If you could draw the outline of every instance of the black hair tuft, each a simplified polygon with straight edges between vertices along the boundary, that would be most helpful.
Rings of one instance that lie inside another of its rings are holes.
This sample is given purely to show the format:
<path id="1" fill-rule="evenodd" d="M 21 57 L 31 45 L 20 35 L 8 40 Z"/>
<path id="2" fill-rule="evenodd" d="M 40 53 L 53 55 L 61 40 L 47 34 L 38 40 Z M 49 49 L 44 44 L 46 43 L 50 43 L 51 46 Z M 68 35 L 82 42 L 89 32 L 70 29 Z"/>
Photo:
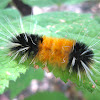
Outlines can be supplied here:
<path id="1" fill-rule="evenodd" d="M 78 42 L 76 42 L 76 43 L 73 48 L 73 49 L 70 54 L 69 57 L 69 59 L 68 68 L 72 67 L 72 71 L 78 72 L 78 68 L 80 72 L 81 71 L 84 71 L 85 69 L 83 65 L 81 64 L 84 63 L 84 65 L 87 65 L 85 66 L 89 68 L 90 67 L 89 64 L 93 62 L 92 57 L 93 59 L 93 51 L 87 47 L 84 43 Z"/>
<path id="2" fill-rule="evenodd" d="M 17 52 L 19 52 L 19 54 L 24 55 L 26 53 L 27 53 L 29 57 L 30 55 L 30 53 L 33 57 L 37 54 L 38 50 L 38 46 L 39 42 L 42 42 L 43 40 L 43 38 L 38 36 L 38 35 L 23 33 L 20 34 L 15 37 L 17 38 L 12 38 L 12 40 L 9 40 L 16 46 L 11 46 L 10 49 L 10 51 Z M 19 45 L 16 45 L 17 44 Z"/>

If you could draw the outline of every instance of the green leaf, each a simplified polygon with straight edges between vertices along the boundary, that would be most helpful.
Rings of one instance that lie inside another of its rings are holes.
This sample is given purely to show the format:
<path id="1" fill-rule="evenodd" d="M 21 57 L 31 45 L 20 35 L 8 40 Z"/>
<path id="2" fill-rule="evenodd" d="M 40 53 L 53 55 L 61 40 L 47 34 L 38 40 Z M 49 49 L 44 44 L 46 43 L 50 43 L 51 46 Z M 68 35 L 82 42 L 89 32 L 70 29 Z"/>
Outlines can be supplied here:
<path id="1" fill-rule="evenodd" d="M 44 72 L 41 68 L 37 69 L 29 68 L 26 72 L 25 74 L 21 74 L 20 77 L 15 81 L 17 82 L 11 81 L 10 82 L 8 90 L 10 90 L 10 98 L 14 98 L 16 96 L 21 92 L 27 87 L 29 86 L 32 79 L 42 80 L 44 76 Z"/>
<path id="2" fill-rule="evenodd" d="M 4 25 L 8 23 L 7 17 L 7 15 L 10 21 L 11 21 L 15 19 L 15 18 L 19 16 L 19 15 L 18 11 L 11 9 L 7 9 L 5 10 L 0 10 L 0 93 L 1 95 L 4 91 L 5 87 L 8 87 L 9 85 L 9 80 L 14 80 L 14 82 L 17 78 L 18 77 L 20 76 L 19 73 L 25 73 L 27 68 L 25 68 L 27 67 L 23 65 L 23 66 L 16 64 L 18 63 L 14 61 L 10 62 L 11 60 L 9 56 L 7 55 L 9 55 L 6 47 L 8 46 L 5 47 L 5 44 L 8 44 L 6 41 L 6 43 L 2 40 L 4 40 L 4 38 L 2 34 L 7 35 L 4 31 L 5 31 L 7 27 L 5 29 L 3 26 L 4 30 L 3 32 L 2 29 L 2 25 Z M 7 37 L 6 36 L 5 40 L 9 39 Z M 7 33 L 9 34 L 8 31 Z"/>
<path id="3" fill-rule="evenodd" d="M 0 9 L 2 9 L 6 7 L 11 0 L 0 0 Z"/>
<path id="4" fill-rule="evenodd" d="M 99 92 L 100 92 L 99 90 L 94 90 L 92 93 L 90 92 L 85 88 L 81 86 L 77 88 L 79 92 L 80 89 L 82 93 L 84 98 L 87 100 L 95 100 L 93 99 L 99 100 L 100 96 Z"/>
<path id="5" fill-rule="evenodd" d="M 36 6 L 43 7 L 52 5 L 56 5 L 55 4 L 59 6 L 64 3 L 69 4 L 74 4 L 86 1 L 87 0 L 42 0 L 42 3 L 41 0 L 30 0 L 26 1 L 28 0 L 23 0 L 24 3 L 29 5 L 32 6 Z"/>
<path id="6" fill-rule="evenodd" d="M 50 6 L 51 5 L 64 3 L 66 0 L 42 0 L 42 3 L 41 0 L 34 0 L 26 1 L 28 0 L 23 0 L 24 3 L 29 5 L 32 6 L 37 6 L 41 7 Z"/>
<path id="7" fill-rule="evenodd" d="M 95 20 L 91 18 L 91 15 L 87 14 L 79 14 L 67 12 L 55 12 L 51 13 L 48 13 L 42 14 L 35 16 L 31 16 L 25 17 L 22 19 L 24 30 L 21 28 L 20 24 L 20 20 L 19 16 L 16 20 L 11 21 L 11 23 L 10 23 L 15 29 L 13 28 L 7 23 L 2 24 L 12 33 L 15 34 L 23 33 L 24 31 L 28 33 L 33 33 L 33 29 L 35 32 L 35 34 L 50 36 L 52 37 L 65 38 L 73 39 L 84 42 L 85 43 L 88 45 L 93 45 L 93 46 L 95 57 L 96 60 L 100 61 L 100 39 L 100 26 Z M 9 80 L 16 80 L 18 76 L 19 78 L 19 73 L 25 73 L 26 71 L 26 70 L 30 64 L 32 59 L 30 60 L 29 58 L 25 63 L 21 64 L 20 65 L 18 60 L 15 60 L 11 61 L 12 57 L 11 60 L 9 56 L 6 55 L 10 52 L 9 51 L 6 47 L 7 43 L 4 39 L 4 41 L 0 39 L 0 45 L 1 49 L 0 54 L 0 69 L 3 69 L 1 70 L 0 71 L 0 92 L 2 93 L 5 87 L 8 86 Z M 67 82 L 68 79 L 77 84 L 78 87 L 82 86 L 87 89 L 87 90 L 92 92 L 93 90 L 94 92 L 95 88 L 92 88 L 92 84 L 85 74 L 83 72 L 81 76 L 81 81 L 79 81 L 79 78 L 78 78 L 76 73 L 74 73 L 70 74 L 68 70 L 62 71 L 64 70 L 62 70 L 56 66 L 53 66 L 49 64 L 47 64 L 48 67 L 50 71 L 54 72 L 53 73 L 56 77 L 60 77 L 62 81 Z M 98 89 L 100 89 L 100 82 L 99 73 L 93 71 L 95 75 L 91 76 L 93 80 L 97 85 Z M 1 37 L 7 40 L 7 37 L 8 36 L 10 37 L 12 37 L 10 33 L 2 26 L 1 27 L 2 31 L 0 32 L 6 35 L 7 35 L 7 36 L 3 36 L 1 33 L 0 36 Z M 98 71 L 100 72 L 100 63 L 96 63 L 96 61 L 92 66 Z M 36 64 L 40 66 L 39 67 L 43 68 L 44 66 L 45 65 L 41 62 L 37 62 Z M 16 29 L 18 33 L 16 33 L 15 28 Z M 11 62 L 9 63 L 10 60 Z M 3 48 L 4 46 L 4 50 Z M 94 69 L 90 69 L 92 70 Z M 5 74 L 6 73 L 8 74 Z"/>
<path id="8" fill-rule="evenodd" d="M 12 23 L 12 21 L 17 19 L 20 15 L 20 13 L 16 10 L 10 9 L 12 8 L 7 8 L 9 9 L 1 9 L 0 12 L 0 22 L 5 23 L 5 24 L 8 22 L 7 17 Z"/>
<path id="9" fill-rule="evenodd" d="M 94 18 L 100 25 L 100 16 L 99 15 L 95 15 Z"/>
<path id="10" fill-rule="evenodd" d="M 44 100 L 68 100 L 64 95 L 63 93 L 57 92 L 50 92 L 47 91 L 43 92 L 37 93 L 26 98 L 25 100 L 41 100 L 39 99 Z"/>

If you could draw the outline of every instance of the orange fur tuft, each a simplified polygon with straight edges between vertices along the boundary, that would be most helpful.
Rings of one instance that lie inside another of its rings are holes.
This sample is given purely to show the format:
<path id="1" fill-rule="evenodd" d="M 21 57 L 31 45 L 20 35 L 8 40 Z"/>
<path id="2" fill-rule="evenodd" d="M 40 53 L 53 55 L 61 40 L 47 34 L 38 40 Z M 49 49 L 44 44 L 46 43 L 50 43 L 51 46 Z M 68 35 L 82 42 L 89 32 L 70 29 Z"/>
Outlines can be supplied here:
<path id="1" fill-rule="evenodd" d="M 57 38 L 45 37 L 44 35 L 43 40 L 43 42 L 39 44 L 39 51 L 37 55 L 37 57 L 39 60 L 40 61 L 44 63 L 47 62 L 51 64 L 57 65 L 58 66 L 64 68 L 67 66 L 69 58 L 69 55 L 73 47 L 73 46 L 76 42 L 73 40 L 67 39 L 61 38 L 63 39 L 59 38 L 61 39 Z"/>

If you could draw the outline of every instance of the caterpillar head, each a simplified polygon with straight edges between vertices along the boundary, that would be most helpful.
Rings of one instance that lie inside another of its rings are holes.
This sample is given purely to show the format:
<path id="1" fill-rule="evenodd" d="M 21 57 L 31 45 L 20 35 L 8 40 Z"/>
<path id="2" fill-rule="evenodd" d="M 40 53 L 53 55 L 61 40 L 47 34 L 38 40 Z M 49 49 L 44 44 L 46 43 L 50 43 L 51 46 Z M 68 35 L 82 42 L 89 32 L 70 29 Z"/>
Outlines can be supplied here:
<path id="1" fill-rule="evenodd" d="M 68 66 L 72 68 L 72 71 L 78 72 L 78 69 L 80 71 L 84 71 L 85 70 L 86 71 L 90 66 L 89 65 L 93 62 L 92 57 L 93 59 L 93 51 L 87 47 L 84 43 L 78 42 L 76 42 L 76 43 L 73 48 L 73 49 L 70 54 L 69 57 L 69 61 Z"/>

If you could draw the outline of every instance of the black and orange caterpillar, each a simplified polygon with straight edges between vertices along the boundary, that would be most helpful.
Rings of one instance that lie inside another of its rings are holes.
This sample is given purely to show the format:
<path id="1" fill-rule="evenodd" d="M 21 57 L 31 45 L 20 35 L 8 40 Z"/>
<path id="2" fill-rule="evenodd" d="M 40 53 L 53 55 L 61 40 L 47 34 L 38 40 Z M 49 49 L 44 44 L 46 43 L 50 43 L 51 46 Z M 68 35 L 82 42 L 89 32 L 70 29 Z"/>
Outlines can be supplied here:
<path id="1" fill-rule="evenodd" d="M 21 63 L 23 63 L 27 58 L 31 56 L 32 57 L 39 60 L 40 61 L 44 63 L 47 62 L 53 65 L 56 65 L 60 67 L 64 70 L 67 68 L 71 70 L 69 71 L 76 71 L 74 72 L 83 71 L 81 72 L 86 71 L 86 73 L 91 70 L 89 65 L 94 62 L 93 61 L 92 59 L 93 57 L 93 51 L 87 47 L 84 43 L 78 42 L 74 40 L 62 38 L 55 38 L 43 36 L 40 36 L 33 34 L 22 33 L 13 38 L 10 40 L 12 44 L 11 43 L 10 48 L 9 46 L 11 52 L 15 53 L 15 56 L 21 55 L 22 57 Z"/>

